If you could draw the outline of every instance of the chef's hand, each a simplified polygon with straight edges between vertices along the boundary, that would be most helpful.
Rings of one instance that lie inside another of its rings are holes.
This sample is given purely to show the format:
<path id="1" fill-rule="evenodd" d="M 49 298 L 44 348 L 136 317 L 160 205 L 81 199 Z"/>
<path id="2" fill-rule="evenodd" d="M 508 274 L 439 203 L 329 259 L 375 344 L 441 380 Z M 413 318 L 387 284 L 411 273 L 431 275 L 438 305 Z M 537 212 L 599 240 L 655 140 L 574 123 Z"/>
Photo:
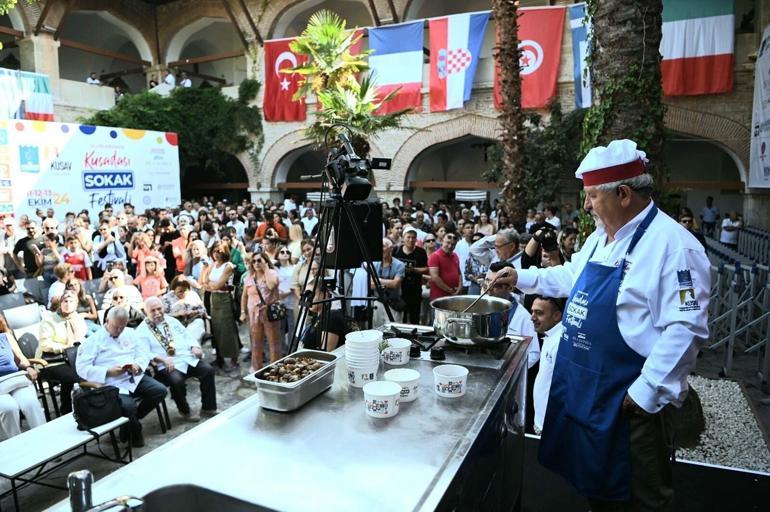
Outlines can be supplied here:
<path id="1" fill-rule="evenodd" d="M 199 347 L 191 347 L 191 351 L 194 356 L 199 359 L 201 359 L 203 355 L 203 352 L 201 348 Z"/>
<path id="2" fill-rule="evenodd" d="M 134 375 L 139 375 L 142 371 L 142 369 L 136 364 L 132 364 L 130 369 L 129 372 Z"/>
<path id="3" fill-rule="evenodd" d="M 110 368 L 106 373 L 107 376 L 115 377 L 125 373 L 125 371 L 122 366 L 117 366 Z"/>
<path id="4" fill-rule="evenodd" d="M 509 267 L 505 267 L 497 272 L 496 278 L 498 283 L 507 283 L 514 287 L 516 286 L 518 279 L 518 275 L 516 269 Z"/>
<path id="5" fill-rule="evenodd" d="M 636 416 L 644 417 L 649 415 L 649 413 L 640 407 L 630 396 L 631 395 L 626 394 L 623 401 L 622 405 L 621 410 L 622 415 L 627 417 Z"/>
<path id="6" fill-rule="evenodd" d="M 174 361 L 172 357 L 168 357 L 163 360 L 163 361 L 167 371 L 169 373 L 173 372 L 175 368 L 174 363 Z"/>

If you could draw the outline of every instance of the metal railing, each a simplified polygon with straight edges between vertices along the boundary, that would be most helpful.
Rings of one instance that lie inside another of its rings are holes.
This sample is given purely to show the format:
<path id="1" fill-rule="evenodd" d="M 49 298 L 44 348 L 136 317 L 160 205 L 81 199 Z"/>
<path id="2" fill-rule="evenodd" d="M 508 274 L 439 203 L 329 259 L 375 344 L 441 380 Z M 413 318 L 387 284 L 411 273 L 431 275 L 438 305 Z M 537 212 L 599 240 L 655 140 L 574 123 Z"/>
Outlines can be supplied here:
<path id="1" fill-rule="evenodd" d="M 736 260 L 733 264 L 718 263 L 711 266 L 712 287 L 709 308 L 709 322 L 710 342 L 708 349 L 725 351 L 720 376 L 728 377 L 732 371 L 734 354 L 738 351 L 747 354 L 757 354 L 757 372 L 764 390 L 770 375 L 770 297 L 770 283 L 768 279 L 770 268 L 766 265 L 753 264 L 748 266 Z M 711 254 L 712 260 L 720 258 Z"/>

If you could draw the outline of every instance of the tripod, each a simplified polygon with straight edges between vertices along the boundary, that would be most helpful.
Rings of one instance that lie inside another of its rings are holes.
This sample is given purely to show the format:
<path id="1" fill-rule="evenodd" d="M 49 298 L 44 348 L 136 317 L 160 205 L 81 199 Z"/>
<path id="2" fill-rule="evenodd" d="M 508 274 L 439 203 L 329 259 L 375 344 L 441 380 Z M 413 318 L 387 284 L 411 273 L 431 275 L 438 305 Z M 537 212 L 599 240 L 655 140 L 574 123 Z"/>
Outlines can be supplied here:
<path id="1" fill-rule="evenodd" d="M 320 349 L 327 349 L 328 333 L 332 303 L 339 301 L 344 311 L 345 302 L 351 300 L 365 301 L 369 303 L 378 300 L 382 302 L 389 320 L 393 321 L 394 317 L 386 299 L 385 289 L 376 271 L 350 202 L 344 199 L 338 187 L 331 186 L 326 171 L 322 176 L 322 191 L 328 184 L 331 189 L 328 200 L 321 197 L 322 205 L 313 252 L 314 257 L 319 258 L 319 267 L 314 280 L 312 290 L 308 289 L 311 263 L 304 278 L 299 310 L 289 350 L 290 353 L 297 350 L 304 325 L 309 317 L 315 314 L 312 310 L 317 306 L 321 306 L 318 328 L 321 334 Z M 341 268 L 340 255 L 343 249 L 342 243 L 350 244 L 350 241 L 342 240 L 342 231 L 341 226 L 346 220 L 349 224 L 358 250 L 362 257 L 367 276 L 374 284 L 376 297 L 345 297 L 345 269 Z M 331 267 L 338 274 L 332 283 L 326 280 L 326 272 Z M 333 292 L 336 283 L 337 295 Z"/>

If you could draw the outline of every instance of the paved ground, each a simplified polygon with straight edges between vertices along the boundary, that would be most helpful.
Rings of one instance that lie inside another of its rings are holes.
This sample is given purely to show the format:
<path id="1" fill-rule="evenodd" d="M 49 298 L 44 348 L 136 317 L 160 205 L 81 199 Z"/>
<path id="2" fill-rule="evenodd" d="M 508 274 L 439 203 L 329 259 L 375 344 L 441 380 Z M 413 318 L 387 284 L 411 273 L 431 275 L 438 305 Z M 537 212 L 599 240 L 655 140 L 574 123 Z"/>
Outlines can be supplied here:
<path id="1" fill-rule="evenodd" d="M 732 377 L 742 383 L 751 402 L 758 414 L 758 422 L 765 433 L 770 432 L 770 407 L 760 405 L 758 400 L 769 395 L 763 395 L 759 388 L 759 383 L 755 374 L 756 358 L 749 356 L 736 355 Z M 161 433 L 156 414 L 152 414 L 143 420 L 146 444 L 144 448 L 134 450 L 135 457 L 140 457 L 196 425 L 183 422 L 171 399 L 166 398 L 172 423 L 172 429 L 165 434 Z M 254 394 L 254 387 L 238 378 L 217 375 L 216 381 L 220 411 Z M 43 487 L 31 486 L 21 491 L 22 512 L 33 512 L 42 510 L 67 497 L 65 492 Z M 119 467 L 109 462 L 87 457 L 78 460 L 50 476 L 51 481 L 63 482 L 70 471 L 86 468 L 93 471 L 96 481 Z M 706 351 L 698 360 L 697 373 L 702 376 L 710 378 L 717 378 L 721 367 L 722 353 Z M 188 387 L 189 402 L 199 406 L 200 395 L 194 380 Z M 9 496 L 0 501 L 0 509 L 12 510 L 12 501 Z M 9 489 L 9 485 L 2 481 L 0 485 L 0 493 Z M 242 340 L 247 340 L 245 329 L 241 326 Z M 248 369 L 248 362 L 241 365 Z"/>

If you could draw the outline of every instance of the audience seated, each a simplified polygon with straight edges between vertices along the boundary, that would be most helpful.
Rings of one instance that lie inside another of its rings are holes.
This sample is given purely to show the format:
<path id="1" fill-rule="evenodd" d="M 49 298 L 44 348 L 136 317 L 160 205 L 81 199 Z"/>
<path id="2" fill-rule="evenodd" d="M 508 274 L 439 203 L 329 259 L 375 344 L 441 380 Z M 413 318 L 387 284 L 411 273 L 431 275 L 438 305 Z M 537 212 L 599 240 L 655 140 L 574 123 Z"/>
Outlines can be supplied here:
<path id="1" fill-rule="evenodd" d="M 120 287 L 112 289 L 111 302 L 105 313 L 105 319 L 111 309 L 118 307 L 124 308 L 128 314 L 127 327 L 134 329 L 144 320 L 144 315 L 141 308 L 135 306 L 131 299 L 133 292 L 138 292 L 135 287 L 129 286 L 120 286 Z"/>
<path id="2" fill-rule="evenodd" d="M 136 336 L 145 343 L 156 369 L 155 378 L 170 387 L 171 394 L 182 417 L 191 422 L 198 422 L 201 418 L 192 412 L 186 398 L 186 379 L 193 377 L 199 379 L 202 405 L 200 415 L 216 415 L 217 406 L 214 376 L 215 372 L 213 367 L 202 359 L 203 352 L 197 340 L 193 338 L 181 323 L 172 316 L 164 314 L 163 302 L 158 297 L 150 297 L 145 302 L 144 310 L 147 317 L 136 330 Z"/>
<path id="3" fill-rule="evenodd" d="M 130 314 L 125 308 L 116 305 L 107 314 L 104 327 L 87 338 L 79 347 L 76 362 L 77 375 L 90 382 L 115 386 L 120 390 L 121 407 L 124 415 L 129 421 L 132 444 L 137 448 L 145 445 L 140 421 L 164 399 L 167 393 L 165 386 L 144 373 L 148 366 L 151 358 L 147 350 L 146 343 L 137 338 L 133 330 L 126 330 Z M 128 432 L 121 429 L 121 439 L 125 440 Z"/>
<path id="4" fill-rule="evenodd" d="M 169 291 L 163 297 L 165 312 L 176 319 L 185 326 L 188 333 L 194 340 L 200 344 L 206 332 L 205 324 L 206 310 L 202 300 L 197 292 L 193 290 L 189 279 L 182 275 L 178 275 L 172 280 Z"/>
<path id="5" fill-rule="evenodd" d="M 63 294 L 55 312 L 46 314 L 40 324 L 39 337 L 39 343 L 36 354 L 36 358 L 42 358 L 48 362 L 47 366 L 40 370 L 41 377 L 47 380 L 57 381 L 61 383 L 60 397 L 62 415 L 72 411 L 71 396 L 73 386 L 81 381 L 74 369 L 69 365 L 64 356 L 65 350 L 82 342 L 88 334 L 88 328 L 84 320 L 77 312 L 77 297 L 73 292 L 69 291 Z"/>
<path id="6" fill-rule="evenodd" d="M 23 355 L 13 334 L 2 317 L 0 317 L 0 441 L 7 439 L 21 433 L 20 412 L 23 416 L 31 429 L 45 423 L 45 416 L 40 403 L 33 383 L 38 377 L 38 373 L 31 365 L 29 360 Z"/>

